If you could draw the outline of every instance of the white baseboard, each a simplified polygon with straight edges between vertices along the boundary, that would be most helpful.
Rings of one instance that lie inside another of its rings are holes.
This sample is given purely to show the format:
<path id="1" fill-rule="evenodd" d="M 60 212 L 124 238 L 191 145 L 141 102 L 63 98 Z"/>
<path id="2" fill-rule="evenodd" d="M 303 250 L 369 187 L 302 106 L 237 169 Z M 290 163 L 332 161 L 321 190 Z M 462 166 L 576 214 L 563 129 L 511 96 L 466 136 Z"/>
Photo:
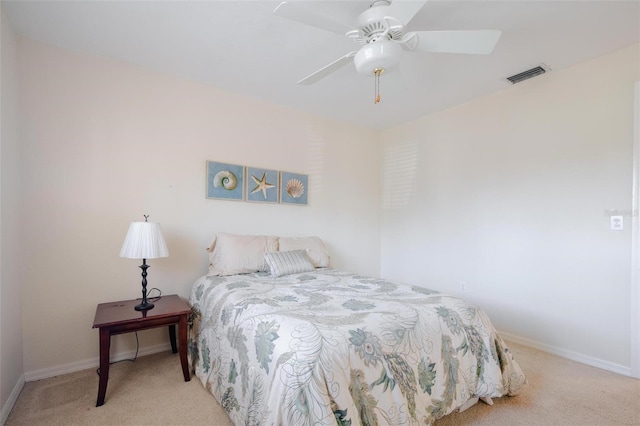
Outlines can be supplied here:
<path id="1" fill-rule="evenodd" d="M 24 377 L 27 382 L 35 381 L 70 373 L 92 368 L 97 368 L 99 365 L 99 357 L 96 357 L 88 359 L 33 371 L 25 372 Z M 172 349 L 169 343 L 141 348 L 138 353 L 138 357 L 165 351 Z M 117 354 L 111 357 L 110 361 L 113 362 L 126 359 L 132 359 L 135 355 L 135 351 L 130 351 Z"/>
<path id="2" fill-rule="evenodd" d="M 526 338 L 521 337 L 505 332 L 498 331 L 498 333 L 503 339 L 529 347 L 536 349 L 578 362 L 626 376 L 633 377 L 630 366 L 625 366 L 613 363 L 561 348 L 542 343 Z"/>
<path id="3" fill-rule="evenodd" d="M 613 363 L 561 348 L 556 347 L 505 332 L 499 331 L 499 335 L 505 340 L 520 344 L 578 362 L 626 376 L 633 377 L 632 372 L 630 367 Z M 89 359 L 43 369 L 26 372 L 21 378 L 19 382 L 16 386 L 3 410 L 0 425 L 2 425 L 14 404 L 25 382 L 29 382 L 39 380 L 92 368 L 97 368 L 99 365 L 99 356 Z M 139 351 L 138 356 L 143 356 L 165 351 L 170 349 L 170 345 L 167 343 L 158 345 L 147 347 Z M 135 350 L 114 355 L 111 359 L 111 362 L 131 358 L 135 355 Z M 5 408 L 7 412 L 5 417 Z"/>
<path id="4" fill-rule="evenodd" d="M 0 413 L 0 425 L 4 425 L 24 386 L 25 382 L 25 376 L 23 373 L 19 378 L 12 391 L 7 401 L 3 407 Z"/>

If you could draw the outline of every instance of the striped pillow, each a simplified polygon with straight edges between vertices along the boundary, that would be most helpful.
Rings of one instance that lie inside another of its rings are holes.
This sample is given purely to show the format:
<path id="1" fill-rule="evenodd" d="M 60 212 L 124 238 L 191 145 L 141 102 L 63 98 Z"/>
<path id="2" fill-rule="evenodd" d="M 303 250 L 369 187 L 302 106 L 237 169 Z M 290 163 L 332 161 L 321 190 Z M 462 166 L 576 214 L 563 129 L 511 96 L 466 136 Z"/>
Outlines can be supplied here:
<path id="1" fill-rule="evenodd" d="M 309 258 L 305 250 L 291 250 L 293 251 L 269 252 L 265 253 L 264 257 L 266 262 L 269 267 L 271 275 L 277 277 L 285 275 L 313 271 L 314 267 Z"/>

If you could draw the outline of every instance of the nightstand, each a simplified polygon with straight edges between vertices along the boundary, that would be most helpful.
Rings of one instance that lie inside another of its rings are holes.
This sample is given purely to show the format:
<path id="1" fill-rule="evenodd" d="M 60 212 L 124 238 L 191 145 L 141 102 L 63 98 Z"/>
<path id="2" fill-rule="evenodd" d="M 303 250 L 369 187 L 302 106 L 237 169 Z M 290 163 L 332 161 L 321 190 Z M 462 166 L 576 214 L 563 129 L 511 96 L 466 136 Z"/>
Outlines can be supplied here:
<path id="1" fill-rule="evenodd" d="M 93 328 L 99 328 L 100 354 L 100 376 L 98 394 L 96 406 L 100 406 L 104 404 L 109 372 L 109 356 L 111 336 L 136 331 L 164 326 L 168 326 L 171 344 L 173 353 L 177 353 L 179 348 L 181 364 L 185 382 L 190 380 L 190 376 L 187 358 L 187 342 L 188 318 L 191 313 L 189 306 L 177 295 L 163 296 L 154 303 L 155 308 L 145 311 L 135 311 L 134 306 L 140 303 L 140 299 L 98 304 L 96 311 Z M 178 349 L 176 345 L 176 323 L 178 327 Z"/>

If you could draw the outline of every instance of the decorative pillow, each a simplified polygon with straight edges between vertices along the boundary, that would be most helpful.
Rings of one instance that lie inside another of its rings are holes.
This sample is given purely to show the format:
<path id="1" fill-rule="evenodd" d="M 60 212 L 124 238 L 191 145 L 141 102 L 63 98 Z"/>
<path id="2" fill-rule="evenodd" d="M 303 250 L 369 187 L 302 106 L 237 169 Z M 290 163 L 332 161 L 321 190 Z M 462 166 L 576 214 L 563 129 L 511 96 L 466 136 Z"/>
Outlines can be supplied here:
<path id="1" fill-rule="evenodd" d="M 302 250 L 307 249 L 309 259 L 315 268 L 322 267 L 329 267 L 330 263 L 330 257 L 321 239 L 316 236 L 312 236 L 308 237 L 279 237 L 279 250 L 281 251 Z"/>
<path id="2" fill-rule="evenodd" d="M 277 277 L 285 275 L 313 271 L 315 268 L 308 258 L 306 250 L 294 250 L 292 251 L 266 252 L 264 256 L 265 260 L 269 267 L 271 274 L 272 275 Z"/>
<path id="3" fill-rule="evenodd" d="M 207 249 L 210 253 L 209 275 L 218 275 L 222 276 L 256 272 L 261 271 L 268 271 L 268 267 L 265 261 L 264 253 L 278 250 L 278 238 L 274 236 L 263 236 L 241 235 L 222 233 L 218 233 L 209 248 Z"/>

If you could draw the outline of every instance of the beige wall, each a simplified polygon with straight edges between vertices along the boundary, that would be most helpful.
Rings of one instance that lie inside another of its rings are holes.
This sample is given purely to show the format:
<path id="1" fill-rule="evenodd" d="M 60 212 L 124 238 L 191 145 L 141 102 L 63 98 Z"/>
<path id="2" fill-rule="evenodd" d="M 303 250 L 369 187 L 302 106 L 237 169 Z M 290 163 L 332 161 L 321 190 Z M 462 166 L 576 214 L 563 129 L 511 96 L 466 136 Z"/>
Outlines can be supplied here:
<path id="1" fill-rule="evenodd" d="M 91 329 L 96 303 L 140 297 L 140 261 L 117 257 L 129 224 L 147 214 L 161 224 L 171 257 L 149 261 L 149 287 L 160 287 L 164 294 L 176 293 L 187 298 L 192 282 L 207 271 L 208 260 L 205 251 L 216 231 L 297 236 L 318 234 L 326 241 L 335 267 L 371 274 L 379 273 L 379 227 L 380 184 L 378 136 L 375 132 L 317 118 L 310 115 L 111 60 L 74 53 L 32 41 L 20 40 L 21 140 L 24 158 L 22 199 L 24 204 L 25 242 L 23 255 L 28 266 L 24 279 L 24 362 L 27 379 L 50 374 L 52 367 L 70 370 L 98 356 L 98 332 Z M 309 206 L 276 205 L 205 199 L 205 160 L 211 160 L 309 174 Z M 165 329 L 141 332 L 142 347 L 166 342 Z M 133 335 L 115 336 L 111 354 L 133 349 Z"/>
<path id="2" fill-rule="evenodd" d="M 499 329 L 527 343 L 589 363 L 628 374 L 630 365 L 631 221 L 627 216 L 627 228 L 621 232 L 610 231 L 607 209 L 631 210 L 634 82 L 640 79 L 638 45 L 562 70 L 552 72 L 493 95 L 383 132 L 384 176 L 382 226 L 382 275 L 461 295 L 486 309 Z M 394 193 L 393 184 L 401 181 L 403 193 Z"/>
<path id="3" fill-rule="evenodd" d="M 24 381 L 23 370 L 23 344 L 21 314 L 22 310 L 21 297 L 20 249 L 21 245 L 20 232 L 21 227 L 19 207 L 20 203 L 20 188 L 17 114 L 18 110 L 17 81 L 17 53 L 15 36 L 7 19 L 0 8 L 0 48 L 1 52 L 0 89 L 0 271 L 0 410 L 0 425 L 4 421 Z"/>

